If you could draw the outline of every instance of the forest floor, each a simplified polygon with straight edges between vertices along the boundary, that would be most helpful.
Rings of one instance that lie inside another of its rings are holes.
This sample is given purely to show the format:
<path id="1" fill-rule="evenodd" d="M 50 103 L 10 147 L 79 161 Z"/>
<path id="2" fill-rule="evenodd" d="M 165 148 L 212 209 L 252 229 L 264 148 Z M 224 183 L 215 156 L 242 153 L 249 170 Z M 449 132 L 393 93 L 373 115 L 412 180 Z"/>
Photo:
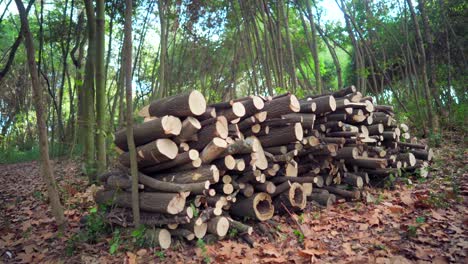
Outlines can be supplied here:
<path id="1" fill-rule="evenodd" d="M 276 227 L 270 224 L 271 238 L 254 233 L 252 238 L 256 245 L 252 248 L 237 237 L 208 245 L 203 242 L 179 243 L 167 250 L 149 249 L 134 249 L 131 237 L 121 237 L 117 240 L 112 234 L 99 236 L 96 243 L 80 242 L 75 238 L 84 230 L 80 221 L 82 216 L 88 214 L 95 205 L 92 196 L 96 186 L 86 187 L 86 180 L 76 162 L 67 160 L 53 161 L 68 220 L 68 229 L 58 233 L 47 204 L 46 190 L 41 180 L 38 162 L 32 162 L 0 166 L 0 262 L 19 263 L 57 262 L 62 263 L 161 263 L 199 263 L 203 261 L 234 263 L 350 263 L 468 263 L 468 205 L 468 153 L 465 140 L 461 134 L 447 133 L 441 148 L 435 149 L 436 159 L 432 165 L 429 177 L 425 179 L 412 179 L 412 183 L 399 181 L 393 189 L 373 189 L 374 202 L 340 202 L 328 209 L 311 206 L 294 220 L 289 216 L 275 217 Z M 110 255 L 110 244 L 117 245 L 116 252 Z"/>

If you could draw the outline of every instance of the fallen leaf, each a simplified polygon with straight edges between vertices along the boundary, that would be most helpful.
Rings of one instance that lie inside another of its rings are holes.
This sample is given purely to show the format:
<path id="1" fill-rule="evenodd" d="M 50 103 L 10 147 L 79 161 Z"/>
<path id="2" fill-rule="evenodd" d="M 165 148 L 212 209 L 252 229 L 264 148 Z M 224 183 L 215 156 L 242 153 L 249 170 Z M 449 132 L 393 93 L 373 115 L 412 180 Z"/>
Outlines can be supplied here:
<path id="1" fill-rule="evenodd" d="M 137 255 L 135 255 L 135 254 L 131 252 L 127 252 L 126 254 L 128 258 L 129 264 L 137 264 Z"/>
<path id="2" fill-rule="evenodd" d="M 275 258 L 271 257 L 273 258 L 263 258 L 260 260 L 264 263 L 283 263 L 287 262 L 287 259 L 283 257 L 273 257 Z"/>
<path id="3" fill-rule="evenodd" d="M 367 224 L 359 224 L 359 230 L 363 231 L 368 230 L 369 225 Z"/>
<path id="4" fill-rule="evenodd" d="M 327 250 L 315 249 L 306 249 L 304 250 L 300 250 L 298 254 L 304 257 L 313 256 L 319 256 L 328 253 L 328 251 Z"/>
<path id="5" fill-rule="evenodd" d="M 271 255 L 277 257 L 281 256 L 282 255 L 278 252 L 276 247 L 271 245 L 272 244 L 267 244 L 262 247 L 262 249 L 263 253 L 269 255 Z"/>
<path id="6" fill-rule="evenodd" d="M 355 255 L 355 252 L 352 250 L 351 245 L 350 243 L 343 243 L 342 245 L 344 253 L 349 256 L 354 255 Z"/>
<path id="7" fill-rule="evenodd" d="M 138 250 L 136 254 L 141 257 L 142 256 L 146 255 L 147 254 L 147 250 L 145 249 L 141 249 L 139 250 Z"/>
<path id="8" fill-rule="evenodd" d="M 433 218 L 437 220 L 444 220 L 445 218 L 441 215 L 435 211 L 433 210 L 431 210 L 431 214 L 432 218 Z"/>
<path id="9" fill-rule="evenodd" d="M 402 192 L 400 198 L 402 202 L 402 203 L 408 206 L 412 206 L 414 205 L 414 201 L 411 197 L 411 193 L 407 192 L 403 192 L 403 194 Z"/>

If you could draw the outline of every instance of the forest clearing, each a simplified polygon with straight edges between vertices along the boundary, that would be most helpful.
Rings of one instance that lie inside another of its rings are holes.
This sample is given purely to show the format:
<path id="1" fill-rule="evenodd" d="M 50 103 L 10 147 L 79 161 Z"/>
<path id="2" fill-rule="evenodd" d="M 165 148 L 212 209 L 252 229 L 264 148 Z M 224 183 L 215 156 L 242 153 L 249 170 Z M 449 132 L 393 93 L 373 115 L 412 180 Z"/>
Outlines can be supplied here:
<path id="1" fill-rule="evenodd" d="M 0 0 L 0 199 L 0 261 L 7 263 L 440 263 L 466 263 L 468 250 L 467 215 L 467 161 L 466 20 L 467 6 L 465 1 L 429 0 L 350 1 L 346 0 L 324 1 L 186 1 L 154 0 L 146 1 L 62 0 L 44 1 Z"/>

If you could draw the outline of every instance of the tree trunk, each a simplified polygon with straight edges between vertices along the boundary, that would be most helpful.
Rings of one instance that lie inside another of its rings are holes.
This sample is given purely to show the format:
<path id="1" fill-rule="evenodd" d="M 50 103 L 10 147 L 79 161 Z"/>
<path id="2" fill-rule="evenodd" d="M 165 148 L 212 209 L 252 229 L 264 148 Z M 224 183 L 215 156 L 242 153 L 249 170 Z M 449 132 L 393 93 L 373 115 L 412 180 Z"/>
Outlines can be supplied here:
<path id="1" fill-rule="evenodd" d="M 39 136 L 42 177 L 47 187 L 48 194 L 53 216 L 58 225 L 61 229 L 65 223 L 64 213 L 63 210 L 54 176 L 53 169 L 49 159 L 49 151 L 47 130 L 45 118 L 45 114 L 43 98 L 43 92 L 40 85 L 37 67 L 35 60 L 35 51 L 26 11 L 21 0 L 15 0 L 21 20 L 21 30 L 24 36 L 28 67 L 30 72 L 33 92 L 34 103 L 36 110 L 36 116 Z"/>
<path id="2" fill-rule="evenodd" d="M 107 131 L 105 119 L 106 115 L 106 98 L 105 75 L 104 61 L 105 53 L 105 4 L 104 0 L 96 0 L 96 52 L 95 56 L 96 64 L 95 72 L 96 90 L 96 127 L 97 169 L 97 173 L 102 173 L 107 167 L 106 135 Z"/>

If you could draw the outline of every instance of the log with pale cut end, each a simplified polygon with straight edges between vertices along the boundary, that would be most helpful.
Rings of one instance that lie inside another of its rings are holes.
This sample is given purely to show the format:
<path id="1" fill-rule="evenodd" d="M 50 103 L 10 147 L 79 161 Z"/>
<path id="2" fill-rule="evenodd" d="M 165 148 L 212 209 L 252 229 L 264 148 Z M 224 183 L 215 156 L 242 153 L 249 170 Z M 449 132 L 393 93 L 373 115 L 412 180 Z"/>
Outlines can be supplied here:
<path id="1" fill-rule="evenodd" d="M 269 219 L 273 216 L 274 212 L 274 207 L 272 204 L 271 196 L 266 193 L 256 193 L 251 197 L 243 199 L 240 199 L 235 203 L 231 206 L 230 211 L 231 214 L 239 217 L 250 217 L 256 219 L 260 221 L 265 221 Z"/>
<path id="2" fill-rule="evenodd" d="M 227 155 L 227 156 L 217 159 L 212 162 L 212 164 L 216 165 L 219 170 L 224 171 L 231 170 L 235 169 L 236 165 L 236 159 L 231 155 Z"/>
<path id="3" fill-rule="evenodd" d="M 238 183 L 240 184 L 244 184 L 244 188 L 242 190 L 241 188 L 241 192 L 245 197 L 249 197 L 253 196 L 254 192 L 254 188 L 252 184 L 246 183 Z"/>
<path id="4" fill-rule="evenodd" d="M 353 85 L 352 85 L 350 86 L 349 86 L 334 92 L 331 94 L 335 97 L 343 97 L 347 95 L 352 94 L 357 92 L 357 88 Z"/>
<path id="5" fill-rule="evenodd" d="M 207 224 L 207 229 L 209 233 L 222 237 L 226 235 L 228 231 L 230 226 L 229 221 L 226 217 L 222 216 L 218 216 L 209 220 Z"/>
<path id="6" fill-rule="evenodd" d="M 302 100 L 304 101 L 300 101 L 300 112 L 303 113 L 314 113 L 316 111 L 317 107 L 316 103 L 310 100 Z"/>
<path id="7" fill-rule="evenodd" d="M 190 150 L 179 154 L 172 160 L 168 161 L 151 166 L 149 167 L 139 169 L 144 173 L 150 174 L 166 170 L 182 165 L 184 165 L 198 159 L 199 157 L 199 152 L 196 150 L 192 149 Z"/>
<path id="8" fill-rule="evenodd" d="M 180 228 L 178 228 L 176 229 L 168 231 L 170 232 L 172 237 L 176 237 L 183 238 L 189 241 L 191 241 L 195 239 L 195 235 L 193 232 L 186 229 Z"/>
<path id="9" fill-rule="evenodd" d="M 190 142 L 189 144 L 191 148 L 196 149 L 200 151 L 210 142 L 211 142 L 214 137 L 218 137 L 225 140 L 228 136 L 229 132 L 227 119 L 223 116 L 217 116 L 215 122 L 211 124 L 204 126 L 199 130 L 197 134 L 198 140 Z"/>
<path id="10" fill-rule="evenodd" d="M 264 136 L 257 138 L 260 140 L 262 147 L 269 147 L 283 145 L 293 142 L 303 140 L 303 131 L 302 127 L 300 123 L 296 123 L 296 124 L 284 127 L 272 128 L 269 135 Z"/>
<path id="11" fill-rule="evenodd" d="M 163 249 L 166 249 L 170 247 L 171 243 L 171 234 L 168 230 L 164 229 L 155 228 L 151 229 L 145 229 L 144 235 L 143 236 L 145 240 L 146 241 L 147 241 L 149 245 L 151 245 L 155 247 L 159 246 Z"/>
<path id="12" fill-rule="evenodd" d="M 183 165 L 177 166 L 178 167 L 173 167 L 169 170 L 172 172 L 178 172 L 191 170 L 199 168 L 202 164 L 202 162 L 200 158 L 197 159 Z M 158 171 L 157 173 L 159 173 Z"/>
<path id="13" fill-rule="evenodd" d="M 143 145 L 160 138 L 167 138 L 179 135 L 181 131 L 182 125 L 180 119 L 174 116 L 167 115 L 160 118 L 155 118 L 149 121 L 133 126 L 133 132 L 135 144 L 137 146 Z M 126 134 L 126 130 L 125 128 L 116 132 L 114 141 L 117 146 L 124 151 L 128 151 L 127 139 Z"/>
<path id="14" fill-rule="evenodd" d="M 321 114 L 335 111 L 336 109 L 336 101 L 334 97 L 332 96 L 321 96 L 323 97 L 318 97 L 313 99 L 311 102 L 313 102 L 317 105 L 316 106 L 315 114 Z"/>
<path id="15" fill-rule="evenodd" d="M 401 161 L 402 162 L 408 164 L 404 167 L 409 166 L 414 166 L 416 163 L 416 158 L 414 154 L 412 153 L 402 153 L 397 156 L 397 160 Z"/>
<path id="16" fill-rule="evenodd" d="M 275 197 L 274 202 L 274 206 L 277 212 L 281 214 L 287 211 L 284 207 L 291 212 L 296 212 L 304 209 L 306 205 L 307 199 L 306 193 L 305 193 L 301 184 L 297 183 L 292 183 L 288 190 Z"/>
<path id="17" fill-rule="evenodd" d="M 184 142 L 190 141 L 194 139 L 194 137 L 201 128 L 201 125 L 199 120 L 193 117 L 189 116 L 182 123 L 180 133 L 174 140 L 179 143 Z"/>
<path id="18" fill-rule="evenodd" d="M 201 158 L 203 164 L 208 164 L 222 155 L 222 154 L 226 149 L 228 145 L 226 141 L 226 140 L 216 137 L 214 138 L 213 138 L 211 142 L 207 144 L 200 154 L 200 158 Z"/>
<path id="19" fill-rule="evenodd" d="M 340 159 L 345 159 L 347 160 L 354 159 L 358 158 L 359 154 L 358 148 L 354 147 L 344 147 L 338 150 L 336 156 L 333 158 Z"/>
<path id="20" fill-rule="evenodd" d="M 151 116 L 155 116 L 160 117 L 166 115 L 173 115 L 179 117 L 195 116 L 199 116 L 206 112 L 206 101 L 203 95 L 198 91 L 195 90 L 190 92 L 182 94 L 164 98 L 158 99 L 152 102 L 149 106 L 148 111 Z"/>
<path id="21" fill-rule="evenodd" d="M 434 155 L 433 151 L 432 149 L 424 150 L 418 149 L 414 149 L 409 151 L 415 156 L 415 158 L 428 161 L 431 161 Z M 409 165 L 412 166 L 414 165 Z"/>
<path id="22" fill-rule="evenodd" d="M 128 175 L 119 173 L 115 173 L 117 174 L 110 175 L 107 179 L 105 186 L 106 188 L 115 189 L 130 189 L 132 185 L 131 183 L 131 179 Z M 144 189 L 144 185 L 140 185 L 139 184 L 138 189 Z"/>
<path id="23" fill-rule="evenodd" d="M 359 200 L 361 196 L 359 191 L 357 190 L 352 191 L 343 189 L 337 187 L 331 186 L 325 186 L 323 188 L 331 193 L 335 194 L 348 199 Z"/>
<path id="24" fill-rule="evenodd" d="M 386 159 L 372 158 L 368 158 L 360 157 L 358 158 L 353 160 L 349 160 L 345 162 L 351 165 L 355 165 L 359 167 L 366 168 L 376 169 L 379 168 L 386 168 L 388 164 Z"/>
<path id="25" fill-rule="evenodd" d="M 207 227 L 208 227 L 207 223 L 203 222 L 199 222 L 199 224 L 197 224 L 197 220 L 196 219 L 192 219 L 192 221 L 190 221 L 190 223 L 183 225 L 181 227 L 190 231 L 194 233 L 195 237 L 199 239 L 203 238 L 207 232 Z"/>
<path id="26" fill-rule="evenodd" d="M 261 192 L 265 192 L 269 194 L 271 194 L 275 193 L 276 189 L 276 187 L 274 183 L 270 181 L 265 181 L 264 183 L 260 183 L 254 184 L 254 189 L 257 191 Z"/>
<path id="27" fill-rule="evenodd" d="M 164 181 L 157 180 L 151 177 L 145 175 L 139 172 L 139 182 L 150 189 L 150 190 L 166 192 L 183 192 L 188 191 L 192 194 L 200 194 L 204 191 L 209 189 L 210 184 L 209 180 L 192 183 L 176 183 Z"/>
<path id="28" fill-rule="evenodd" d="M 140 209 L 148 212 L 165 213 L 174 215 L 179 213 L 183 211 L 185 207 L 185 203 L 188 193 L 160 193 L 141 192 L 139 195 L 139 201 Z M 131 200 L 131 194 L 126 192 L 106 191 L 97 191 L 95 198 L 96 202 L 104 204 L 111 203 L 122 207 L 131 208 L 132 205 Z"/>
<path id="29" fill-rule="evenodd" d="M 178 153 L 178 148 L 176 144 L 172 140 L 168 139 L 158 139 L 154 141 L 144 145 L 140 146 L 136 149 L 137 153 L 137 163 L 140 168 L 149 166 L 157 164 L 174 159 Z M 124 152 L 119 157 L 119 162 L 126 167 L 130 167 L 130 156 L 128 152 Z"/>
<path id="30" fill-rule="evenodd" d="M 344 182 L 355 187 L 359 188 L 359 189 L 363 188 L 364 184 L 364 182 L 361 176 L 351 173 L 347 172 L 342 179 Z"/>
<path id="31" fill-rule="evenodd" d="M 270 195 L 272 196 L 270 197 L 275 197 L 288 190 L 291 186 L 291 182 L 288 180 L 276 186 L 276 189 L 274 193 Z"/>
<path id="32" fill-rule="evenodd" d="M 150 226 L 161 226 L 173 224 L 185 224 L 190 222 L 190 218 L 186 215 L 171 215 L 159 213 L 154 213 L 142 211 L 140 213 L 140 223 Z M 131 210 L 123 208 L 116 207 L 106 214 L 106 221 L 112 224 L 116 224 L 124 227 L 133 226 L 133 214 Z"/>
<path id="33" fill-rule="evenodd" d="M 241 222 L 235 220 L 229 217 L 228 218 L 230 225 L 230 227 L 237 230 L 239 234 L 246 234 L 251 235 L 253 232 L 253 227 L 252 227 Z"/>
<path id="34" fill-rule="evenodd" d="M 222 116 L 226 117 L 227 120 L 230 121 L 235 119 L 244 117 L 246 113 L 246 110 L 243 104 L 239 102 L 236 102 L 232 104 L 230 108 L 217 110 L 217 114 L 220 116 Z"/>
<path id="35" fill-rule="evenodd" d="M 428 148 L 428 146 L 423 144 L 410 143 L 404 142 L 397 142 L 397 143 L 399 147 L 403 147 L 412 149 L 416 149 L 427 150 Z"/>
<path id="36" fill-rule="evenodd" d="M 176 172 L 171 172 L 158 174 L 154 176 L 154 178 L 163 181 L 178 183 L 183 183 L 185 184 L 189 183 L 204 182 L 209 181 L 212 183 L 217 183 L 219 180 L 220 174 L 219 176 L 219 171 L 215 165 L 204 165 L 199 168 L 195 170 Z"/>
<path id="37" fill-rule="evenodd" d="M 336 201 L 336 196 L 332 194 L 328 193 L 312 193 L 311 195 L 307 197 L 307 200 L 312 201 L 314 201 L 323 206 L 328 207 L 332 206 Z"/>
<path id="38" fill-rule="evenodd" d="M 264 107 L 262 110 L 268 113 L 268 118 L 273 118 L 280 117 L 283 115 L 300 111 L 300 104 L 296 96 L 295 95 L 287 94 L 287 95 L 280 97 L 277 98 L 265 103 Z"/>

